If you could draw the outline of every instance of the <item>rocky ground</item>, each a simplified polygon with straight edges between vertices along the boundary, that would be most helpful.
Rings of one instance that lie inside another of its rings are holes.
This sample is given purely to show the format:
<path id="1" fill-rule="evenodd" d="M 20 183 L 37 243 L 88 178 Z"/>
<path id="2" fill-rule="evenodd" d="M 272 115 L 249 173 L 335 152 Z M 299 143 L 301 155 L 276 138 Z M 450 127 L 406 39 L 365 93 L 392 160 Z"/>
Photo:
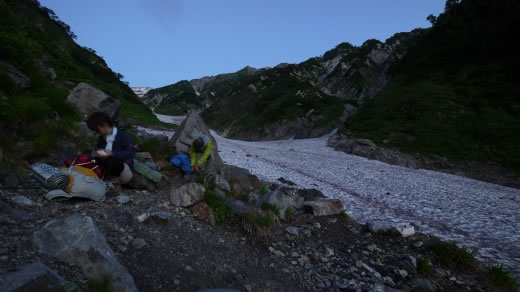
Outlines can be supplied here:
<path id="1" fill-rule="evenodd" d="M 363 226 L 343 215 L 318 217 L 303 213 L 296 213 L 291 219 L 283 220 L 273 226 L 267 237 L 248 233 L 243 227 L 243 218 L 236 216 L 214 226 L 194 216 L 189 208 L 176 207 L 171 204 L 170 193 L 166 191 L 150 192 L 142 190 L 123 189 L 121 193 L 108 196 L 104 202 L 77 200 L 61 202 L 50 202 L 43 200 L 41 191 L 1 191 L 0 196 L 2 203 L 16 209 L 16 214 L 10 213 L 11 222 L 0 221 L 0 276 L 0 288 L 4 277 L 26 263 L 41 262 L 81 289 L 85 289 L 89 282 L 83 271 L 76 265 L 68 264 L 66 260 L 43 254 L 37 247 L 35 232 L 45 230 L 47 222 L 72 215 L 89 216 L 103 235 L 118 261 L 126 268 L 140 291 L 196 291 L 203 288 L 230 288 L 242 291 L 450 291 L 458 290 L 477 291 L 494 290 L 475 275 L 461 275 L 441 268 L 428 246 L 434 239 L 419 234 L 407 238 L 391 235 L 372 234 Z M 426 276 L 417 272 L 417 260 L 426 257 L 431 259 L 436 271 Z M 186 182 L 177 176 L 170 181 L 178 187 Z"/>
<path id="2" fill-rule="evenodd" d="M 164 179 L 152 188 L 126 188 L 108 194 L 103 202 L 74 199 L 67 201 L 46 201 L 41 190 L 0 190 L 0 291 L 160 291 L 205 291 L 209 289 L 224 289 L 219 291 L 495 291 L 483 266 L 465 251 L 444 245 L 434 236 L 417 233 L 418 227 L 383 217 L 374 217 L 366 225 L 354 220 L 358 215 L 372 212 L 354 201 L 328 199 L 318 189 L 323 189 L 325 181 L 314 175 L 310 181 L 308 169 L 302 166 L 298 171 L 285 164 L 273 164 L 273 153 L 283 154 L 294 163 L 311 161 L 313 153 L 304 151 L 312 143 L 323 140 L 282 141 L 258 144 L 228 140 L 216 136 L 220 151 L 213 153 L 218 159 L 213 161 L 221 174 L 202 177 L 184 177 L 169 162 L 158 158 L 150 162 L 142 152 L 135 157 L 161 169 Z M 178 134 L 159 145 L 176 148 L 184 147 L 195 127 L 210 133 L 198 115 L 192 115 L 177 130 Z M 8 175 L 2 177 L 2 186 L 36 184 L 26 172 L 22 176 Z M 156 133 L 145 129 L 136 129 L 149 135 L 169 135 L 163 130 Z M 237 164 L 238 158 L 246 169 L 231 165 L 222 165 L 221 155 L 226 163 Z M 338 176 L 330 174 L 327 181 L 332 185 Z M 386 215 L 379 202 L 375 209 Z M 320 173 L 327 174 L 327 167 L 323 166 Z M 327 153 L 330 162 L 336 157 Z M 259 174 L 261 180 L 247 169 Z M 335 188 L 325 188 L 326 194 Z M 280 172 L 286 174 L 285 178 L 279 177 Z M 324 161 L 313 159 L 318 164 Z M 363 171 L 365 175 L 374 171 Z"/>

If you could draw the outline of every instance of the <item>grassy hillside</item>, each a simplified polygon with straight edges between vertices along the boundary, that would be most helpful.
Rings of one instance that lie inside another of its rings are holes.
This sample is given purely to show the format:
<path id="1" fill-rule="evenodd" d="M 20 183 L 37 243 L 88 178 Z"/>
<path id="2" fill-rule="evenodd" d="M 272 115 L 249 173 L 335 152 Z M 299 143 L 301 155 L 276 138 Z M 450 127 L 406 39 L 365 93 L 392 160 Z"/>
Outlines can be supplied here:
<path id="1" fill-rule="evenodd" d="M 251 140 L 276 139 L 291 137 L 304 138 L 322 135 L 341 125 L 341 117 L 355 110 L 373 96 L 387 84 L 389 77 L 388 71 L 391 66 L 405 56 L 408 49 L 427 31 L 423 30 L 415 30 L 409 33 L 398 33 L 384 42 L 376 40 L 368 40 L 360 46 L 343 43 L 319 57 L 312 58 L 299 64 L 281 64 L 273 68 L 266 68 L 258 70 L 244 70 L 237 72 L 233 78 L 226 78 L 226 74 L 219 78 L 215 78 L 206 84 L 201 92 L 201 97 L 213 98 L 214 103 L 204 111 L 203 115 L 211 127 L 223 131 L 229 137 Z"/>
<path id="2" fill-rule="evenodd" d="M 254 137 L 264 135 L 265 126 L 275 122 L 284 121 L 290 121 L 304 116 L 308 113 L 314 117 L 314 127 L 324 126 L 339 118 L 343 111 L 343 101 L 338 98 L 325 94 L 313 86 L 306 80 L 297 76 L 293 72 L 295 65 L 290 65 L 286 67 L 261 70 L 252 75 L 243 74 L 237 78 L 217 85 L 211 89 L 216 97 L 220 97 L 202 114 L 206 121 L 213 127 L 220 130 L 229 129 L 228 137 L 238 137 L 242 133 L 254 133 Z"/>
<path id="3" fill-rule="evenodd" d="M 190 82 L 184 80 L 171 85 L 151 90 L 142 98 L 146 103 L 154 108 L 156 113 L 168 115 L 181 115 L 185 114 L 190 110 L 199 108 L 203 106 L 202 100 L 200 100 Z M 154 101 L 156 97 L 161 101 Z"/>
<path id="4" fill-rule="evenodd" d="M 392 69 L 393 79 L 373 100 L 365 105 L 353 118 L 348 121 L 344 130 L 348 134 L 371 139 L 377 143 L 412 153 L 419 152 L 439 155 L 458 160 L 495 160 L 507 166 L 520 169 L 520 98 L 520 45 L 515 39 L 519 32 L 520 24 L 517 16 L 520 12 L 520 3 L 512 1 L 464 0 L 460 3 L 448 0 L 447 11 L 438 17 L 432 30 L 423 36 L 417 45 L 413 46 L 406 57 Z"/>
<path id="5" fill-rule="evenodd" d="M 9 142 L 13 142 L 19 137 L 34 141 L 34 152 L 39 152 L 55 142 L 57 136 L 67 134 L 66 126 L 81 118 L 66 101 L 69 89 L 79 82 L 87 82 L 121 101 L 123 115 L 127 118 L 133 118 L 144 123 L 157 123 L 158 121 L 150 110 L 140 102 L 128 86 L 121 81 L 122 75 L 112 71 L 101 57 L 97 56 L 94 50 L 82 47 L 74 42 L 75 36 L 70 27 L 61 21 L 51 10 L 40 6 L 37 1 L 27 0 L 0 0 L 0 61 L 5 62 L 0 67 L 0 103 L 4 109 L 0 115 L 0 127 L 3 133 L 13 134 L 7 141 L 5 134 L 1 142 L 4 146 Z M 30 88 L 20 88 L 8 77 L 6 63 L 14 67 L 31 79 Z M 57 76 L 49 76 L 48 68 L 52 68 Z"/>

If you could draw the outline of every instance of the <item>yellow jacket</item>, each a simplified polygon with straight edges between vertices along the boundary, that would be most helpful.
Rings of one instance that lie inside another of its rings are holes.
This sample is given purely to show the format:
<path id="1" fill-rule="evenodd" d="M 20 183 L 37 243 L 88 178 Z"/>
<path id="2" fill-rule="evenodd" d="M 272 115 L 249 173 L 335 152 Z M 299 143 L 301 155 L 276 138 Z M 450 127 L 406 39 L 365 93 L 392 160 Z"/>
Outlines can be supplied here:
<path id="1" fill-rule="evenodd" d="M 197 158 L 197 153 L 194 148 L 193 144 L 191 145 L 190 150 L 190 157 L 191 165 L 192 167 L 196 165 L 202 166 L 207 160 L 211 154 L 212 148 L 212 144 L 210 139 L 209 138 L 205 148 L 205 149 L 198 161 Z"/>

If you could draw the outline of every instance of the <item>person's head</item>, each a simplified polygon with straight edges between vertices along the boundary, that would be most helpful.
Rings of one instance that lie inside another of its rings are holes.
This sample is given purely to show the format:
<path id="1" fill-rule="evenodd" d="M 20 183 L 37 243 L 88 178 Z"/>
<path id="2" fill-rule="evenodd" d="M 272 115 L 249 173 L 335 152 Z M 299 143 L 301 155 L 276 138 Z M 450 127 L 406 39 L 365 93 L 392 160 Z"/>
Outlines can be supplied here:
<path id="1" fill-rule="evenodd" d="M 204 151 L 204 142 L 203 138 L 199 137 L 193 141 L 193 146 L 195 151 L 200 153 Z"/>
<path id="2" fill-rule="evenodd" d="M 97 133 L 102 136 L 105 136 L 110 134 L 112 130 L 113 124 L 111 117 L 107 114 L 103 112 L 95 112 L 88 117 L 87 121 L 87 125 L 89 129 Z"/>

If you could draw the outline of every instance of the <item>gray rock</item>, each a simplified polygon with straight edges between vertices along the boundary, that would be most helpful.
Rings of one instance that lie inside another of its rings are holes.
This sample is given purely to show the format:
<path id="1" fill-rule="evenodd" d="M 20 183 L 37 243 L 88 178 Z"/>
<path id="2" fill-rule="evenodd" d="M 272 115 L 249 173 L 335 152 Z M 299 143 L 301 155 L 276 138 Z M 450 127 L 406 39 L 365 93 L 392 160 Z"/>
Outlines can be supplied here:
<path id="1" fill-rule="evenodd" d="M 231 188 L 229 183 L 222 175 L 216 174 L 215 177 L 214 181 L 216 186 L 220 189 L 226 191 L 231 191 Z"/>
<path id="2" fill-rule="evenodd" d="M 299 230 L 298 228 L 293 226 L 290 226 L 288 227 L 284 230 L 290 234 L 297 235 L 299 234 Z"/>
<path id="3" fill-rule="evenodd" d="M 308 201 L 304 203 L 304 210 L 309 213 L 313 214 L 315 216 L 324 216 L 337 215 L 343 212 L 344 208 L 342 202 L 336 199 L 325 199 L 327 200 L 315 201 Z"/>
<path id="4" fill-rule="evenodd" d="M 24 196 L 18 195 L 11 197 L 11 200 L 16 204 L 20 206 L 26 207 L 27 206 L 33 206 L 34 204 L 34 202 L 30 199 Z"/>
<path id="5" fill-rule="evenodd" d="M 119 119 L 121 106 L 120 101 L 110 96 L 87 83 L 80 83 L 68 94 L 67 100 L 77 108 L 80 113 L 87 115 L 99 111 L 104 112 L 111 116 L 113 120 L 118 121 Z"/>
<path id="6" fill-rule="evenodd" d="M 263 210 L 260 208 L 254 205 L 238 200 L 231 200 L 226 202 L 227 205 L 233 210 L 235 214 L 243 216 L 252 215 L 258 215 L 263 214 Z"/>
<path id="7" fill-rule="evenodd" d="M 154 222 L 157 223 L 167 223 L 169 219 L 169 213 L 162 211 L 154 211 L 149 213 L 149 220 Z"/>
<path id="8" fill-rule="evenodd" d="M 280 211 L 278 215 L 281 219 L 285 219 L 285 215 L 287 208 L 299 209 L 303 206 L 304 200 L 300 196 L 294 195 L 289 195 L 279 190 L 274 191 L 270 192 L 258 199 L 256 205 L 260 207 L 265 203 L 273 205 L 279 208 Z"/>
<path id="9" fill-rule="evenodd" d="M 446 277 L 448 275 L 446 271 L 447 270 L 445 270 L 441 268 L 435 268 L 435 272 L 438 276 L 442 277 Z"/>
<path id="10" fill-rule="evenodd" d="M 31 84 L 31 81 L 29 77 L 28 77 L 14 66 L 6 62 L 0 60 L 0 72 L 4 72 L 11 80 L 15 85 L 21 88 L 29 88 Z"/>
<path id="11" fill-rule="evenodd" d="M 167 212 L 159 211 L 154 211 L 150 212 L 146 212 L 139 215 L 135 218 L 141 223 L 147 221 L 158 223 L 167 223 L 169 219 L 169 215 Z"/>
<path id="12" fill-rule="evenodd" d="M 181 207 L 188 207 L 200 202 L 203 198 L 205 190 L 204 186 L 197 183 L 189 183 L 177 188 L 172 188 L 170 191 L 170 201 L 174 206 Z"/>
<path id="13" fill-rule="evenodd" d="M 132 247 L 136 249 L 140 249 L 148 245 L 148 243 L 142 238 L 135 238 L 132 242 Z"/>
<path id="14" fill-rule="evenodd" d="M 406 271 L 409 274 L 415 274 L 416 272 L 416 263 L 415 259 L 414 257 L 407 257 L 399 261 L 397 266 L 402 269 Z M 413 262 L 411 258 L 413 258 L 414 260 Z"/>
<path id="15" fill-rule="evenodd" d="M 177 153 L 189 153 L 189 150 L 194 139 L 195 139 L 202 134 L 210 137 L 213 147 L 210 157 L 206 163 L 207 163 L 206 169 L 211 170 L 209 173 L 220 173 L 223 166 L 222 160 L 218 152 L 217 142 L 211 134 L 209 129 L 200 116 L 195 112 L 191 112 L 176 130 L 174 135 L 169 142 L 168 146 L 171 151 Z"/>
<path id="16" fill-rule="evenodd" d="M 395 228 L 395 229 L 402 237 L 406 237 L 413 236 L 416 232 L 416 227 L 410 224 L 398 224 Z"/>
<path id="17" fill-rule="evenodd" d="M 237 182 L 231 185 L 232 189 L 237 193 L 241 193 L 246 194 L 256 190 L 260 189 L 261 183 L 257 176 L 253 175 L 246 169 L 235 166 L 229 165 L 225 165 L 222 171 L 224 178 L 229 182 Z"/>
<path id="18" fill-rule="evenodd" d="M 35 232 L 33 240 L 36 247 L 39 252 L 46 255 L 57 258 L 62 261 L 80 267 L 86 277 L 97 279 L 101 279 L 107 275 L 111 276 L 113 291 L 137 291 L 133 279 L 124 266 L 119 263 L 114 253 L 107 243 L 104 236 L 99 231 L 95 225 L 91 217 L 76 215 L 63 217 L 49 221 L 41 230 Z"/>
<path id="19" fill-rule="evenodd" d="M 428 292 L 433 292 L 437 290 L 437 288 L 434 283 L 433 284 L 430 280 L 424 279 L 415 279 L 412 281 L 414 288 L 413 292 L 414 291 L 421 292 L 423 291 Z"/>
<path id="20" fill-rule="evenodd" d="M 322 192 L 316 189 L 298 189 L 296 192 L 296 194 L 305 199 L 303 200 L 306 201 L 314 201 L 319 200 L 327 198 L 326 197 Z"/>
<path id="21" fill-rule="evenodd" d="M 367 222 L 367 226 L 370 232 L 375 233 L 380 233 L 393 232 L 395 231 L 392 225 L 384 221 L 378 220 L 370 220 Z"/>
<path id="22" fill-rule="evenodd" d="M 22 210 L 17 209 L 13 208 L 1 201 L 0 202 L 0 224 L 19 224 L 23 222 L 30 221 L 34 218 L 29 214 Z"/>
<path id="23" fill-rule="evenodd" d="M 120 204 L 125 204 L 129 202 L 130 201 L 130 197 L 126 195 L 118 195 L 116 198 L 117 202 Z"/>
<path id="24" fill-rule="evenodd" d="M 18 267 L 15 271 L 2 275 L 0 278 L 0 291 L 8 292 L 15 291 L 79 291 L 74 284 L 66 281 L 54 271 L 43 264 L 39 263 L 33 263 Z"/>
<path id="25" fill-rule="evenodd" d="M 415 227 L 410 224 L 398 224 L 395 226 L 387 222 L 379 220 L 370 220 L 366 223 L 368 228 L 371 233 L 393 233 L 401 235 L 403 237 L 407 237 L 411 236 L 415 234 Z"/>

